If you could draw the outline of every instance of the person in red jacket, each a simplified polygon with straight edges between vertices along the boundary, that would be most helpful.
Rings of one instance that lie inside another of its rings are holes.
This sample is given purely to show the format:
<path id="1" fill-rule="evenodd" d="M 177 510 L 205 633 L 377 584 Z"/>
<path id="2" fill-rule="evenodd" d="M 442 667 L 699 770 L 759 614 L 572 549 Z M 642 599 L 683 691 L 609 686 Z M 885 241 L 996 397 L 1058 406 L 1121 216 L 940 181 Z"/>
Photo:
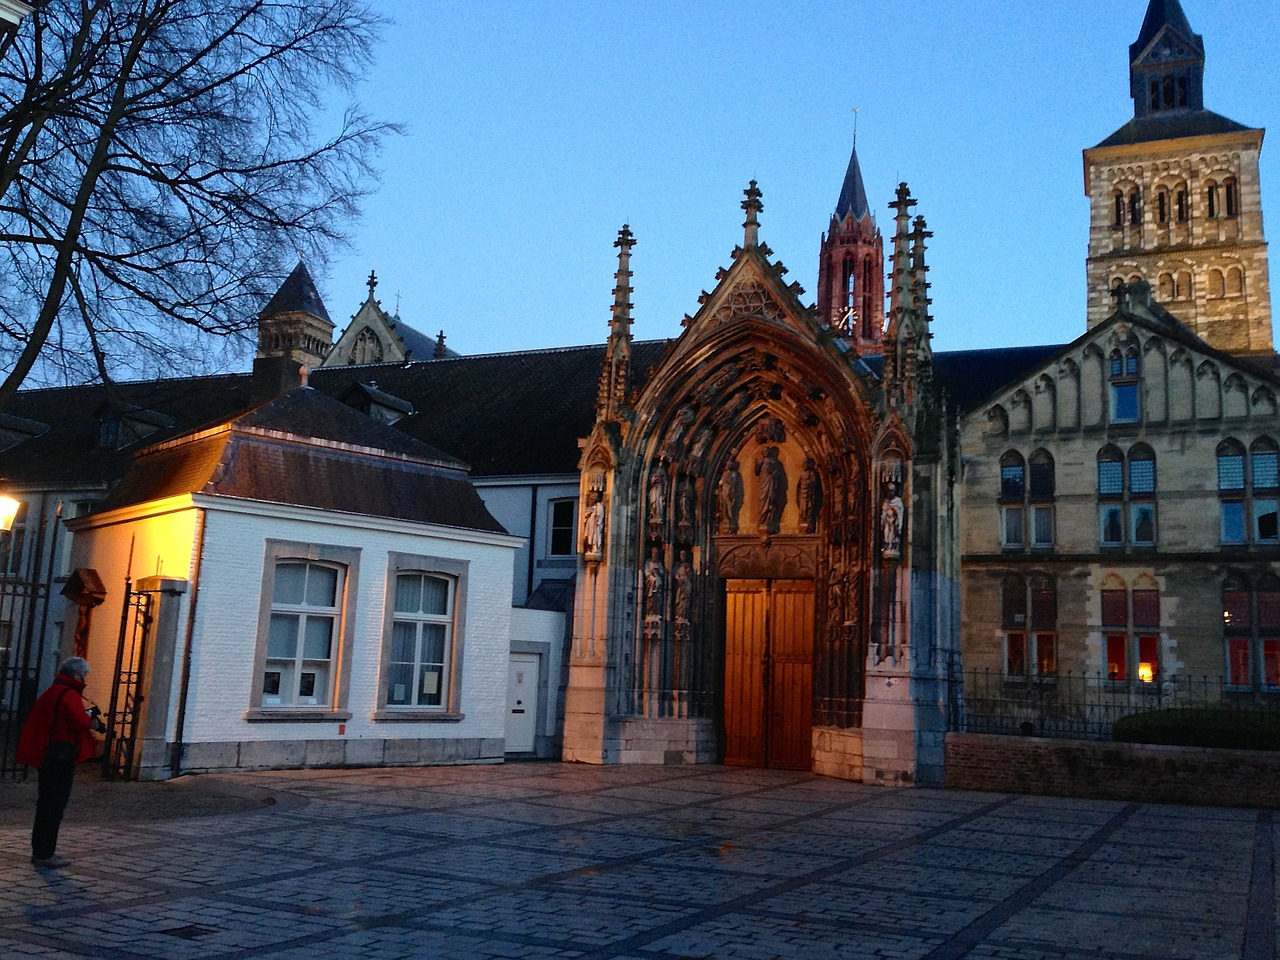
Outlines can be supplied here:
<path id="1" fill-rule="evenodd" d="M 82 696 L 90 666 L 83 658 L 73 657 L 63 661 L 52 684 L 37 698 L 19 736 L 16 762 L 38 768 L 38 795 L 32 833 L 32 863 L 39 868 L 54 868 L 65 866 L 70 860 L 55 855 L 59 829 L 71 792 L 76 764 L 90 758 L 95 752 L 90 730 L 104 728 L 97 715 L 97 707 L 86 710 Z"/>

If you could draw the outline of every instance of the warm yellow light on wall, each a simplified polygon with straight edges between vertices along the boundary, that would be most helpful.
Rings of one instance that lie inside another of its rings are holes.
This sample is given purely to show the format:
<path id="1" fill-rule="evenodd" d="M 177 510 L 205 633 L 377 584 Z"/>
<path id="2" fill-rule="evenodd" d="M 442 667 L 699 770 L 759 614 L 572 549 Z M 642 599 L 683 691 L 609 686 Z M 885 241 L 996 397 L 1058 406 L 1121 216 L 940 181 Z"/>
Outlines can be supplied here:
<path id="1" fill-rule="evenodd" d="M 0 531 L 10 531 L 14 523 L 17 513 L 21 506 L 20 501 L 7 496 L 0 496 Z"/>
<path id="2" fill-rule="evenodd" d="M 1154 668 L 1152 663 L 1148 662 L 1140 662 L 1138 668 L 1138 677 L 1141 682 L 1148 683 L 1152 682 L 1154 678 Z"/>

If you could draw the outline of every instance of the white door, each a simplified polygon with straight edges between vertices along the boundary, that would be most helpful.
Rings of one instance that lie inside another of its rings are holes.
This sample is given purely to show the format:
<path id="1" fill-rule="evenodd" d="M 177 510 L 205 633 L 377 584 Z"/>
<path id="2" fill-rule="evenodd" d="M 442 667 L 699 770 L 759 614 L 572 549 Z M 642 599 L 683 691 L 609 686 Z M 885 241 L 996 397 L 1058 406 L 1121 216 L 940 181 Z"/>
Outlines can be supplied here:
<path id="1" fill-rule="evenodd" d="M 508 711 L 506 723 L 506 753 L 527 753 L 534 751 L 537 720 L 537 699 L 539 664 L 539 655 L 512 653 L 510 657 L 508 695 Z"/>

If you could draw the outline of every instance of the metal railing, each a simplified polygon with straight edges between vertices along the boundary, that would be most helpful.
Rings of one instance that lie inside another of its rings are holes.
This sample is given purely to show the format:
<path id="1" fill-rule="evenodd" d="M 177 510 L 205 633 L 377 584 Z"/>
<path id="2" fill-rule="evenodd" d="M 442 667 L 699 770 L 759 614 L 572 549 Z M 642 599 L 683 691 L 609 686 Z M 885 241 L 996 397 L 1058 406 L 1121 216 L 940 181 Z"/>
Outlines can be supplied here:
<path id="1" fill-rule="evenodd" d="M 1239 716 L 1243 720 L 1261 715 L 1280 716 L 1280 692 L 1258 693 L 1228 687 L 1223 677 L 1157 677 L 1150 682 L 1113 680 L 1102 674 L 1061 674 L 1039 677 L 1011 679 L 996 671 L 974 670 L 963 673 L 963 707 L 953 719 L 953 728 L 964 732 L 1110 741 L 1116 721 L 1134 714 L 1173 708 L 1214 708 L 1217 715 Z"/>

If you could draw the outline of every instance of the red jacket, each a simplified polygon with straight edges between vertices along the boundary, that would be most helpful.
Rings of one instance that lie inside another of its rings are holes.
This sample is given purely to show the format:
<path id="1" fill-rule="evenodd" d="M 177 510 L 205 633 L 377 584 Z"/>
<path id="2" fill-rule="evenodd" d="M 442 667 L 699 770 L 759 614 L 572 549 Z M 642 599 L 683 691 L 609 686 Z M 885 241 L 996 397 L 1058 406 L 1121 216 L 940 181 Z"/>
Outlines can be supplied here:
<path id="1" fill-rule="evenodd" d="M 58 673 L 50 687 L 39 696 L 26 720 L 19 737 L 16 758 L 18 764 L 39 767 L 50 739 L 55 739 L 81 743 L 77 762 L 82 762 L 93 757 L 94 742 L 90 733 L 92 720 L 86 713 L 81 694 L 85 686 L 85 680 L 66 673 Z M 54 715 L 55 706 L 57 710 L 56 719 Z"/>

